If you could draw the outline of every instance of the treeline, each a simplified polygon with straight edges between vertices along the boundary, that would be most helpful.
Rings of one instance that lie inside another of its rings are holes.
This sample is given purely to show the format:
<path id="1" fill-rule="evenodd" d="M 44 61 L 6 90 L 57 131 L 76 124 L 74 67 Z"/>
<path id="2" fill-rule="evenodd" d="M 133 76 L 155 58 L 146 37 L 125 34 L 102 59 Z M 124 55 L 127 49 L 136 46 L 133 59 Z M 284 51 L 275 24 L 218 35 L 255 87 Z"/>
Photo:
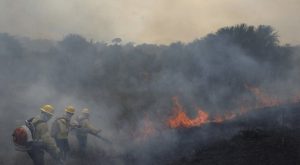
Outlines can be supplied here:
<path id="1" fill-rule="evenodd" d="M 206 36 L 189 43 L 183 43 L 179 42 L 168 45 L 142 44 L 136 45 L 132 43 L 123 44 L 115 43 L 111 44 L 89 41 L 80 35 L 72 34 L 57 42 L 48 40 L 33 40 L 26 38 L 20 38 L 6 34 L 0 34 L 0 57 L 1 109 L 18 109 L 21 105 L 30 107 L 22 98 L 19 93 L 38 82 L 45 82 L 58 93 L 73 96 L 81 100 L 97 103 L 105 103 L 107 107 L 115 107 L 120 111 L 117 115 L 118 121 L 134 121 L 146 112 L 162 116 L 170 114 L 171 97 L 175 95 L 180 97 L 186 106 L 193 110 L 194 105 L 201 106 L 210 111 L 221 111 L 231 109 L 239 105 L 241 99 L 249 98 L 254 99 L 252 95 L 247 93 L 246 84 L 268 87 L 279 86 L 288 82 L 296 89 L 299 81 L 296 77 L 298 66 L 296 48 L 288 45 L 280 45 L 278 36 L 272 27 L 263 25 L 256 27 L 243 24 L 222 28 L 215 33 Z M 273 93 L 293 90 L 284 88 L 272 89 Z"/>

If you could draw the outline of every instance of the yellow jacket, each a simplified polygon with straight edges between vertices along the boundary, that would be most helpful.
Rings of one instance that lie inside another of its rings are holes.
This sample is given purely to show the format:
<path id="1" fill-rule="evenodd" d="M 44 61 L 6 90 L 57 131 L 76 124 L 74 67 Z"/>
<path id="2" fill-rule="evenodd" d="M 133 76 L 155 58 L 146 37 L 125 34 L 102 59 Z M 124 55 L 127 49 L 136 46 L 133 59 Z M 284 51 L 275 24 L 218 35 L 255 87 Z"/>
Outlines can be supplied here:
<path id="1" fill-rule="evenodd" d="M 56 145 L 53 138 L 51 137 L 49 132 L 48 125 L 46 122 L 41 120 L 39 116 L 33 118 L 32 123 L 35 127 L 34 137 L 34 141 L 35 141 L 38 143 L 42 143 L 45 147 L 44 149 L 52 155 L 52 156 L 57 158 L 59 154 L 59 150 Z"/>
<path id="2" fill-rule="evenodd" d="M 80 126 L 79 127 L 76 132 L 77 132 L 77 135 L 86 136 L 87 136 L 88 133 L 93 134 L 98 134 L 96 133 L 100 132 L 100 130 L 96 128 L 90 123 L 89 118 L 85 118 L 77 117 L 76 121 L 76 125 Z"/>
<path id="3" fill-rule="evenodd" d="M 68 139 L 68 135 L 70 130 L 70 120 L 68 120 L 68 119 L 64 117 L 59 117 L 61 118 L 57 118 L 53 123 L 51 129 L 51 136 L 58 139 Z"/>

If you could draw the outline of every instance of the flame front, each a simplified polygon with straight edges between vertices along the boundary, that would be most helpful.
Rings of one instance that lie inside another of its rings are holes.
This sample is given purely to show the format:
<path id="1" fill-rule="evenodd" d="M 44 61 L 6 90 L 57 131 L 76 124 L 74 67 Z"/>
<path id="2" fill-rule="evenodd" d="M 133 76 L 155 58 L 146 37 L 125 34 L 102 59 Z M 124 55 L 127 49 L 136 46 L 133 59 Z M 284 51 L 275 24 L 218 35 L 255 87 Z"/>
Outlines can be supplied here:
<path id="1" fill-rule="evenodd" d="M 187 128 L 196 126 L 200 126 L 208 122 L 209 120 L 208 121 L 209 116 L 207 112 L 203 111 L 200 107 L 198 110 L 198 113 L 196 118 L 192 119 L 189 118 L 186 114 L 183 107 L 182 106 L 179 102 L 178 98 L 177 97 L 173 97 L 173 104 L 174 104 L 173 108 L 174 116 L 168 120 L 168 125 L 172 128 L 184 127 Z"/>
<path id="2" fill-rule="evenodd" d="M 193 119 L 189 118 L 186 113 L 184 108 L 183 107 L 180 103 L 178 97 L 174 97 L 172 98 L 173 102 L 173 106 L 172 111 L 173 111 L 173 115 L 172 117 L 168 119 L 167 124 L 172 128 L 178 128 L 182 127 L 187 128 L 198 126 L 201 126 L 205 124 L 212 123 L 221 123 L 228 120 L 232 120 L 239 116 L 243 115 L 250 111 L 266 107 L 273 107 L 288 103 L 299 103 L 300 101 L 300 94 L 296 95 L 290 99 L 286 101 L 280 100 L 281 99 L 276 99 L 265 94 L 260 88 L 248 85 L 245 85 L 246 89 L 248 89 L 251 93 L 255 95 L 256 99 L 256 104 L 246 106 L 242 104 L 239 109 L 239 111 L 236 110 L 229 112 L 228 111 L 224 114 L 209 115 L 208 112 L 207 112 L 200 108 L 198 108 L 198 112 L 196 117 Z"/>

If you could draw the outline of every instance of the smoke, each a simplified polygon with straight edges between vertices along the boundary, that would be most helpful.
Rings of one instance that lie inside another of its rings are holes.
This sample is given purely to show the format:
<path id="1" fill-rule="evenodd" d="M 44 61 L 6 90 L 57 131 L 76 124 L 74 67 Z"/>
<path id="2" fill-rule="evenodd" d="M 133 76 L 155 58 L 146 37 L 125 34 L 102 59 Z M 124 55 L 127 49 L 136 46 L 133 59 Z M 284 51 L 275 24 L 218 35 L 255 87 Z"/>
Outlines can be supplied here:
<path id="1" fill-rule="evenodd" d="M 10 133 L 26 119 L 38 114 L 40 106 L 44 104 L 53 104 L 56 109 L 56 116 L 61 115 L 65 106 L 72 105 L 76 108 L 77 112 L 86 107 L 90 109 L 92 116 L 91 121 L 97 127 L 103 129 L 102 134 L 114 142 L 113 146 L 109 146 L 90 136 L 90 151 L 94 156 L 89 159 L 89 163 L 106 161 L 110 164 L 153 164 L 161 161 L 161 155 L 166 155 L 176 148 L 176 143 L 183 141 L 175 130 L 169 129 L 166 123 L 172 112 L 172 96 L 178 96 L 185 107 L 189 116 L 196 115 L 195 107 L 201 107 L 210 113 L 222 113 L 236 109 L 245 100 L 253 101 L 254 97 L 244 85 L 251 85 L 261 87 L 273 95 L 284 98 L 295 95 L 299 92 L 299 48 L 291 46 L 281 46 L 278 41 L 278 37 L 270 26 L 261 26 L 255 27 L 242 24 L 236 26 L 223 28 L 213 34 L 186 44 L 178 42 L 167 45 L 144 44 L 134 45 L 130 43 L 122 45 L 89 41 L 78 35 L 72 34 L 57 42 L 48 40 L 33 40 L 5 34 L 0 34 L 0 64 L 1 74 L 0 78 L 2 98 L 0 102 L 1 116 L 1 160 L 7 164 L 14 164 L 18 160 L 28 159 L 16 154 L 10 141 Z M 225 131 L 212 132 L 210 128 L 205 128 L 200 133 L 204 144 L 221 133 L 226 138 L 232 134 Z M 80 161 L 80 158 L 74 158 L 73 163 Z M 227 130 L 231 133 L 236 130 Z M 76 143 L 73 136 L 72 142 Z M 100 159 L 98 153 L 102 153 Z"/>
<path id="2" fill-rule="evenodd" d="M 1 32 L 6 32 L 15 35 L 27 36 L 33 38 L 43 38 L 60 40 L 69 33 L 76 33 L 88 38 L 108 41 L 114 38 L 118 37 L 122 38 L 126 41 L 160 43 L 168 43 L 178 41 L 189 42 L 197 36 L 203 36 L 224 26 L 235 24 L 242 22 L 246 19 L 248 24 L 258 25 L 263 23 L 273 25 L 281 34 L 281 41 L 286 43 L 300 44 L 299 35 L 292 32 L 300 28 L 299 18 L 294 16 L 299 14 L 299 1 L 295 0 L 278 1 L 266 0 L 256 0 L 248 1 L 233 0 L 221 1 L 217 0 L 205 1 L 192 0 L 188 1 L 175 0 L 149 1 L 130 0 L 124 1 L 96 0 L 78 1 L 80 0 L 61 2 L 60 0 L 42 1 L 29 0 L 25 1 L 21 0 L 0 0 L 0 24 Z"/>

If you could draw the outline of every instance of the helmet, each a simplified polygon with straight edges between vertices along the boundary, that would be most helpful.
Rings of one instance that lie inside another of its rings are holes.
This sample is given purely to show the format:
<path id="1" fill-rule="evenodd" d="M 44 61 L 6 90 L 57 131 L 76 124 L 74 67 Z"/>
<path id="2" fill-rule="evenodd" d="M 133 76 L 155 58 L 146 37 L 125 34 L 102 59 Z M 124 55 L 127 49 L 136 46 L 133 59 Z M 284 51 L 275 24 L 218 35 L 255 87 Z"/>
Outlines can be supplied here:
<path id="1" fill-rule="evenodd" d="M 85 114 L 89 114 L 89 109 L 85 108 L 81 110 L 81 113 Z"/>
<path id="2" fill-rule="evenodd" d="M 65 109 L 65 112 L 71 113 L 71 114 L 75 113 L 75 108 L 74 107 L 69 105 L 69 107 L 68 105 Z"/>
<path id="3" fill-rule="evenodd" d="M 54 107 L 51 105 L 47 105 L 49 104 L 42 106 L 40 109 L 41 111 L 51 115 L 55 114 L 54 113 Z"/>

